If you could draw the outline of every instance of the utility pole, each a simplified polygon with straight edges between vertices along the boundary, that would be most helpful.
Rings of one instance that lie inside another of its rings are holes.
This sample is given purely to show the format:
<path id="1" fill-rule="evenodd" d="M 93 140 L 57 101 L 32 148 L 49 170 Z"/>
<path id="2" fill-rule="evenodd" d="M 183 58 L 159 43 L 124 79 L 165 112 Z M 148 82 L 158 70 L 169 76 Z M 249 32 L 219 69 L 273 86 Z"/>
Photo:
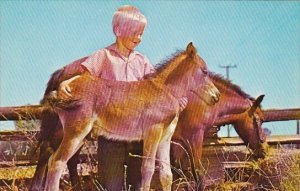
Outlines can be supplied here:
<path id="1" fill-rule="evenodd" d="M 297 131 L 297 135 L 299 135 L 300 133 L 300 128 L 299 121 L 298 119 L 296 125 Z M 297 145 L 297 149 L 300 149 L 300 145 L 298 143 Z"/>
<path id="2" fill-rule="evenodd" d="M 227 69 L 226 70 L 226 79 L 229 80 L 229 71 L 231 68 L 235 68 L 238 66 L 234 65 L 229 65 L 231 64 L 227 65 L 219 65 L 219 67 Z"/>
<path id="3" fill-rule="evenodd" d="M 299 135 L 300 133 L 299 121 L 298 119 L 296 125 L 297 123 L 297 135 Z"/>
<path id="4" fill-rule="evenodd" d="M 236 68 L 237 66 L 238 65 L 233 65 L 229 64 L 227 65 L 219 65 L 220 68 L 225 68 L 226 72 L 226 79 L 229 80 L 230 79 L 229 76 L 229 70 L 233 68 Z M 230 136 L 231 125 L 227 125 L 227 137 L 231 137 Z"/>

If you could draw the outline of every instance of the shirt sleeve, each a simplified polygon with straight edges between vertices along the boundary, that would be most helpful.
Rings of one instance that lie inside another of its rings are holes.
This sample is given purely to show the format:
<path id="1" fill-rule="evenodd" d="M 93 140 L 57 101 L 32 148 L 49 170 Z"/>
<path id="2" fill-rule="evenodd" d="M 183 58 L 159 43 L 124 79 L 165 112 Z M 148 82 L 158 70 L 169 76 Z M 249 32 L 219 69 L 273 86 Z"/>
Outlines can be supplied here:
<path id="1" fill-rule="evenodd" d="M 83 69 L 85 69 L 81 64 L 89 57 L 84 57 L 82 58 L 81 58 L 77 60 L 76 60 L 69 64 L 65 66 L 64 65 L 63 71 L 63 75 L 65 79 L 68 79 L 77 75 L 78 75 L 82 74 L 85 70 Z"/>
<path id="2" fill-rule="evenodd" d="M 60 83 L 65 80 L 69 79 L 77 75 L 79 75 L 85 72 L 85 69 L 86 68 L 82 67 L 81 63 L 87 59 L 87 57 L 85 57 L 74 61 L 73 62 L 54 72 L 48 82 L 47 85 L 44 95 L 46 95 L 52 91 L 57 89 Z"/>
<path id="3" fill-rule="evenodd" d="M 103 67 L 106 56 L 105 50 L 103 49 L 101 49 L 91 55 L 83 62 L 80 64 L 83 66 L 94 76 L 99 77 Z"/>
<path id="4" fill-rule="evenodd" d="M 150 63 L 149 59 L 145 56 L 144 59 L 145 60 L 144 65 L 144 75 L 150 74 L 155 72 L 155 70 L 154 66 Z"/>

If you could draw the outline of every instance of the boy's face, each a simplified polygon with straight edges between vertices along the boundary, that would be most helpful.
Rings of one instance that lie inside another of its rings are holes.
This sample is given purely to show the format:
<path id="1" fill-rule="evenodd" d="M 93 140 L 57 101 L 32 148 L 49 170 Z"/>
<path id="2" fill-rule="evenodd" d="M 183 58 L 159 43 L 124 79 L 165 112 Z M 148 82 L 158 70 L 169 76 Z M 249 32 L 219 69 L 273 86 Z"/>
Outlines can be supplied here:
<path id="1" fill-rule="evenodd" d="M 122 35 L 118 37 L 119 40 L 125 48 L 131 51 L 135 49 L 140 43 L 142 39 L 142 37 L 144 30 L 145 26 L 139 26 L 141 27 L 137 27 L 129 31 L 131 32 L 126 35 Z"/>

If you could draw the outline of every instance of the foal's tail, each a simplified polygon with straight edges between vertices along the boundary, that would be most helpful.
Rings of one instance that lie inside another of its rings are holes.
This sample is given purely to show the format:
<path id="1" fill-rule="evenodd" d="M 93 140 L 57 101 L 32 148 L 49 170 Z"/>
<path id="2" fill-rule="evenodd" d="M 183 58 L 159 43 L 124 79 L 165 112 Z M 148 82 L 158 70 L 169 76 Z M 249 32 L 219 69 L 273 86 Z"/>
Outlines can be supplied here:
<path id="1" fill-rule="evenodd" d="M 44 141 L 50 139 L 48 138 L 53 138 L 54 133 L 55 135 L 56 126 L 60 123 L 59 118 L 57 114 L 54 110 L 46 110 L 42 112 L 41 119 L 41 124 L 40 131 L 41 135 L 39 140 L 39 144 L 40 144 Z M 64 69 L 63 68 L 54 72 L 51 76 L 47 84 L 46 90 L 45 91 L 44 96 L 40 103 L 44 105 L 52 106 L 49 103 L 49 96 L 53 94 L 53 90 L 54 91 L 58 88 L 60 79 L 63 73 Z"/>

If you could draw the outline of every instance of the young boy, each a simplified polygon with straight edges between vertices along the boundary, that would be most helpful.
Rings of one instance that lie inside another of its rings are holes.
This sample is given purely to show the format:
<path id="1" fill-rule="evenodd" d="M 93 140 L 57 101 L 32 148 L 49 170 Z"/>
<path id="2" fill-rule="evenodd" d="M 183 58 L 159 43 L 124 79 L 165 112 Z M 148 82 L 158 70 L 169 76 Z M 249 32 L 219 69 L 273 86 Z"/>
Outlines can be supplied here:
<path id="1" fill-rule="evenodd" d="M 141 42 L 143 33 L 147 23 L 146 17 L 135 7 L 131 6 L 122 6 L 114 14 L 112 23 L 113 27 L 113 31 L 116 37 L 115 43 L 105 48 L 99 50 L 92 54 L 84 62 L 75 62 L 65 67 L 65 73 L 67 73 L 70 78 L 60 83 L 58 90 L 58 95 L 63 98 L 67 99 L 72 97 L 72 91 L 68 84 L 73 80 L 77 78 L 80 73 L 87 70 L 89 72 L 94 76 L 110 80 L 125 81 L 137 81 L 142 79 L 147 74 L 154 72 L 154 69 L 147 58 L 142 54 L 134 50 Z M 126 184 L 131 186 L 131 190 L 140 190 L 140 184 L 141 176 L 140 172 L 141 166 L 141 159 L 129 156 L 129 153 L 142 156 L 142 142 L 133 142 L 129 143 L 121 141 L 109 140 L 104 137 L 99 137 L 98 142 L 98 165 L 100 184 L 109 191 L 116 191 L 128 189 L 124 187 L 125 183 L 124 181 L 125 169 L 124 165 L 128 166 L 126 173 L 127 177 Z M 186 107 L 187 101 L 185 97 L 179 101 L 182 108 Z"/>

